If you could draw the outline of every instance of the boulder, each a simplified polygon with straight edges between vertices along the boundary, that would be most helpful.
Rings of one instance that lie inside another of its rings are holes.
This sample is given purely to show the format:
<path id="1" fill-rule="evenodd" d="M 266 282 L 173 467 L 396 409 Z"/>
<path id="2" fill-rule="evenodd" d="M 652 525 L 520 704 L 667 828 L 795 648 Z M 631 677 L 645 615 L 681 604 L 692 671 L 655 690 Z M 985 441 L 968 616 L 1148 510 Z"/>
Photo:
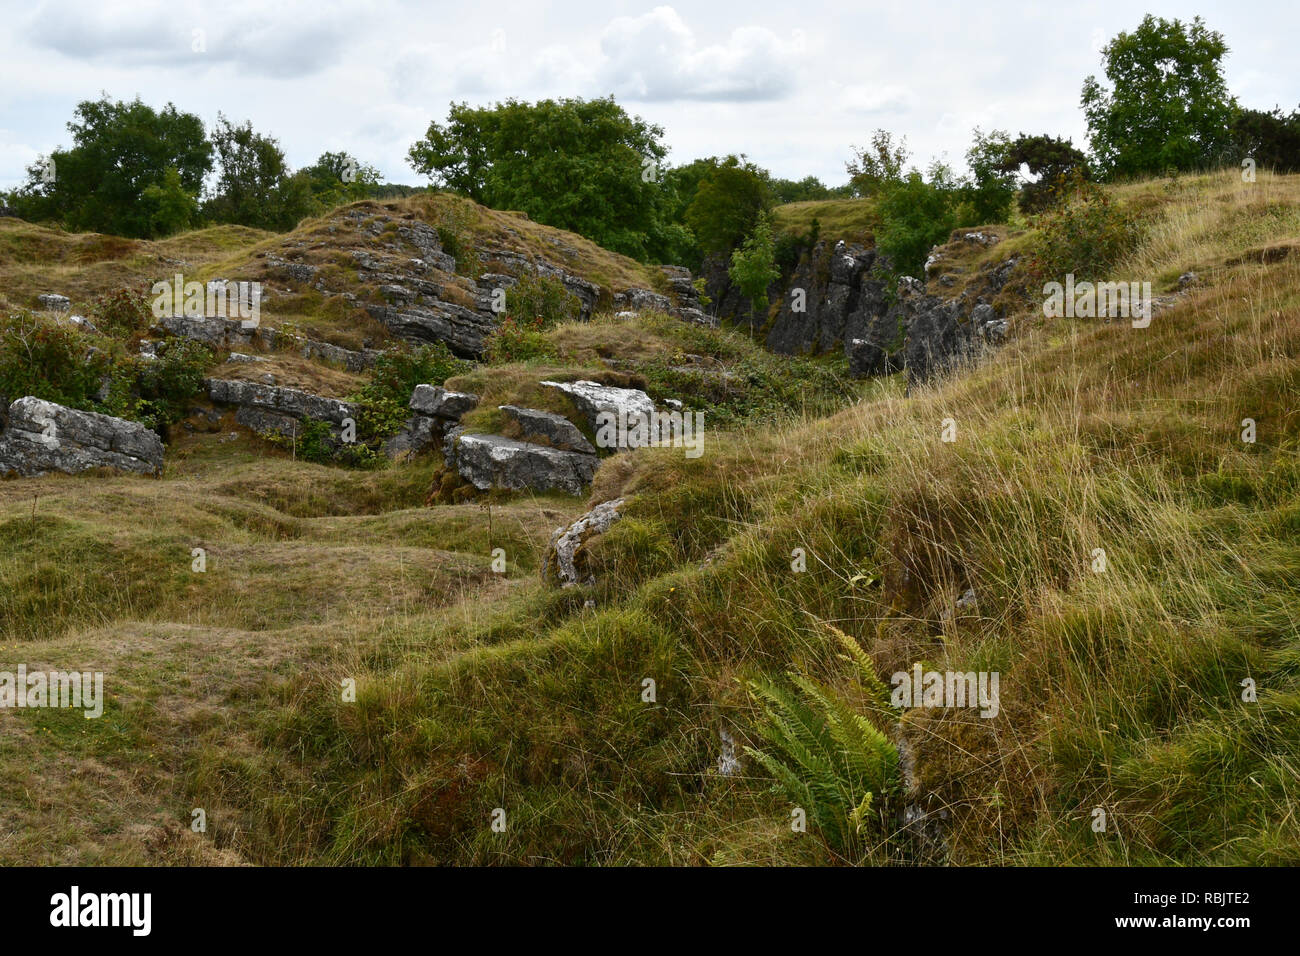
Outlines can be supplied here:
<path id="1" fill-rule="evenodd" d="M 0 474 L 15 473 L 22 476 L 38 476 L 54 471 L 77 473 L 97 467 L 106 467 L 142 474 L 159 474 L 163 463 L 163 444 L 156 434 L 141 424 L 97 413 L 76 410 L 30 396 L 19 399 L 9 406 L 5 428 L 0 434 Z"/>
<path id="2" fill-rule="evenodd" d="M 452 352 L 462 357 L 477 358 L 483 354 L 487 337 L 496 329 L 496 318 L 491 314 L 444 301 L 427 301 L 417 305 L 368 304 L 364 307 L 372 317 L 381 322 L 395 335 L 407 341 L 417 344 L 444 342 Z"/>
<path id="3" fill-rule="evenodd" d="M 49 311 L 54 311 L 61 312 L 70 310 L 70 298 L 59 294 L 47 294 L 38 295 L 38 300 L 42 309 Z"/>
<path id="4" fill-rule="evenodd" d="M 623 421 L 634 417 L 647 418 L 654 415 L 656 410 L 654 403 L 643 390 L 601 385 L 591 381 L 564 382 L 542 381 L 540 385 L 557 389 L 570 396 L 581 413 L 585 415 L 591 428 L 597 431 L 601 424 L 598 419 L 601 413 L 612 412 Z"/>
<path id="5" fill-rule="evenodd" d="M 354 404 L 336 399 L 322 397 L 295 389 L 235 380 L 207 379 L 205 383 L 210 400 L 217 403 L 267 411 L 278 415 L 300 420 L 310 418 L 341 426 L 346 418 L 356 420 L 357 410 Z"/>
<path id="6" fill-rule="evenodd" d="M 480 490 L 495 488 L 538 491 L 559 490 L 572 495 L 581 495 L 594 477 L 599 461 L 595 455 L 557 449 L 495 435 L 466 434 L 455 428 L 448 436 L 444 446 L 445 459 L 464 478 Z"/>
<path id="7" fill-rule="evenodd" d="M 676 312 L 672 302 L 667 296 L 644 289 L 630 288 L 614 296 L 614 305 L 616 309 L 628 310 L 634 312 L 655 311 L 670 314 Z"/>
<path id="8" fill-rule="evenodd" d="M 385 454 L 389 459 L 398 460 L 417 454 L 435 445 L 454 424 L 449 420 L 417 414 L 411 416 L 402 430 L 386 442 L 383 449 Z"/>
<path id="9" fill-rule="evenodd" d="M 563 416 L 549 412 L 510 405 L 501 405 L 500 409 L 513 421 L 518 424 L 523 440 L 537 443 L 543 443 L 559 449 L 594 455 L 596 450 L 573 423 Z"/>
<path id="10" fill-rule="evenodd" d="M 479 399 L 477 395 L 449 390 L 442 386 L 422 384 L 416 386 L 409 403 L 410 409 L 422 415 L 438 417 L 458 421 L 463 415 L 477 406 Z"/>
<path id="11" fill-rule="evenodd" d="M 161 317 L 153 327 L 153 331 L 195 340 L 215 349 L 234 349 L 238 351 L 258 345 L 267 350 L 287 349 L 297 351 L 303 358 L 323 360 L 355 372 L 363 371 L 373 366 L 381 352 L 371 349 L 356 351 L 270 328 L 245 327 L 240 321 L 217 316 L 195 317 L 181 315 Z"/>
<path id="12" fill-rule="evenodd" d="M 565 528 L 558 529 L 552 534 L 543 563 L 542 576 L 545 581 L 567 588 L 580 584 L 593 584 L 594 580 L 587 567 L 584 552 L 585 545 L 594 537 L 607 531 L 621 516 L 624 499 L 618 498 L 598 505 Z"/>

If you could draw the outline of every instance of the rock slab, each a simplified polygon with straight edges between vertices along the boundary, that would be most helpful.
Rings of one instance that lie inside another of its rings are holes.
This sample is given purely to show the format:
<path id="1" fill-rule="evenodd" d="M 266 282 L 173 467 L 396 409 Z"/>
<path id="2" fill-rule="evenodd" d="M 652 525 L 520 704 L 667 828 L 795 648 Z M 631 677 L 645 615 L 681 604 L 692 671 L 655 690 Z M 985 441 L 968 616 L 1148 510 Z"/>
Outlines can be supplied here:
<path id="1" fill-rule="evenodd" d="M 163 445 L 158 435 L 141 424 L 97 413 L 76 410 L 27 395 L 9 406 L 5 428 L 0 434 L 0 474 L 12 473 L 27 477 L 43 475 L 55 471 L 76 474 L 99 466 L 140 474 L 159 474 L 163 463 Z"/>

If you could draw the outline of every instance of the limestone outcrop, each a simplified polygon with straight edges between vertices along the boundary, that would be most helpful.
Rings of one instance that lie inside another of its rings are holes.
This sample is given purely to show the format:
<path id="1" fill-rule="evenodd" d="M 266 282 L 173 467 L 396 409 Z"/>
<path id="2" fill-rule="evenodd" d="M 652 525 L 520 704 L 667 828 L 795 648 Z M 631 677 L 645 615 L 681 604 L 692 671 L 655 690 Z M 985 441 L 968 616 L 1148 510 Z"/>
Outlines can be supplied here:
<path id="1" fill-rule="evenodd" d="M 56 471 L 74 474 L 101 466 L 134 473 L 155 475 L 161 472 L 163 461 L 163 444 L 158 435 L 141 424 L 97 413 L 77 410 L 27 395 L 9 405 L 0 437 L 0 475 L 39 476 Z"/>

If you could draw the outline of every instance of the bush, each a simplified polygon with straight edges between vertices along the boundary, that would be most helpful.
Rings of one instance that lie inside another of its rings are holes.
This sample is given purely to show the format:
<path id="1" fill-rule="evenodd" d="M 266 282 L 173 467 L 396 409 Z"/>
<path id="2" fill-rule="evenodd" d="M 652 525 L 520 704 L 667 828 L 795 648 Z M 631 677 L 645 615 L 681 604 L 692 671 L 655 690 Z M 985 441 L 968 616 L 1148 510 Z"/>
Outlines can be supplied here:
<path id="1" fill-rule="evenodd" d="M 104 294 L 97 298 L 92 310 L 98 328 L 105 333 L 128 337 L 149 328 L 153 322 L 149 296 L 145 291 L 123 287 Z"/>
<path id="2" fill-rule="evenodd" d="M 500 364 L 554 358 L 557 352 L 546 335 L 546 325 L 541 316 L 527 321 L 508 316 L 489 339 L 486 352 L 487 361 L 491 364 Z"/>
<path id="3" fill-rule="evenodd" d="M 371 369 L 371 380 L 349 399 L 358 406 L 357 435 L 359 443 L 379 442 L 397 433 L 410 417 L 409 402 L 415 387 L 420 384 L 441 385 L 449 378 L 470 369 L 470 363 L 453 355 L 445 343 L 439 342 L 412 350 L 392 349 L 382 354 Z"/>
<path id="4" fill-rule="evenodd" d="M 956 189 L 948 169 L 937 164 L 931 168 L 929 182 L 914 170 L 908 173 L 900 183 L 886 190 L 880 199 L 878 209 L 882 224 L 877 233 L 877 249 L 892 261 L 896 275 L 923 276 L 925 262 L 931 248 L 944 241 L 956 225 L 955 205 Z"/>
<path id="5" fill-rule="evenodd" d="M 29 395 L 73 408 L 88 410 L 94 405 L 94 397 L 111 370 L 111 357 L 104 351 L 92 349 L 85 336 L 70 328 L 42 323 L 25 312 L 0 320 L 0 395 L 11 401 Z"/>
<path id="6" fill-rule="evenodd" d="M 766 213 L 761 213 L 752 233 L 739 248 L 732 253 L 728 275 L 744 295 L 750 299 L 752 312 L 756 320 L 761 319 L 768 307 L 768 285 L 781 275 L 776 265 L 775 248 L 770 222 Z"/>
<path id="7" fill-rule="evenodd" d="M 151 360 L 134 357 L 124 361 L 114 372 L 107 409 L 110 414 L 140 422 L 165 437 L 170 425 L 184 418 L 193 399 L 202 391 L 204 377 L 215 361 L 212 351 L 200 343 L 186 339 L 172 339 L 159 344 L 156 358 Z"/>
<path id="8" fill-rule="evenodd" d="M 525 322 L 541 319 L 541 329 L 548 329 L 561 322 L 575 320 L 581 313 L 581 302 L 576 296 L 569 292 L 559 280 L 551 277 L 528 274 L 520 278 L 514 286 L 506 290 L 506 316 Z"/>
<path id="9" fill-rule="evenodd" d="M 1012 144 L 1006 133 L 996 130 L 986 135 L 977 127 L 973 134 L 973 143 L 965 155 L 972 172 L 971 180 L 962 188 L 963 203 L 970 211 L 965 217 L 959 215 L 957 225 L 984 225 L 1007 222 L 1015 197 L 1016 185 L 1014 172 L 1005 168 Z"/>
<path id="10" fill-rule="evenodd" d="M 1070 177 L 1068 189 L 1074 196 L 1038 220 L 1038 231 L 1031 253 L 1031 270 L 1036 277 L 1046 279 L 1072 274 L 1077 281 L 1102 279 L 1140 241 L 1141 231 L 1136 219 L 1113 203 L 1102 188 L 1085 180 L 1079 171 Z"/>

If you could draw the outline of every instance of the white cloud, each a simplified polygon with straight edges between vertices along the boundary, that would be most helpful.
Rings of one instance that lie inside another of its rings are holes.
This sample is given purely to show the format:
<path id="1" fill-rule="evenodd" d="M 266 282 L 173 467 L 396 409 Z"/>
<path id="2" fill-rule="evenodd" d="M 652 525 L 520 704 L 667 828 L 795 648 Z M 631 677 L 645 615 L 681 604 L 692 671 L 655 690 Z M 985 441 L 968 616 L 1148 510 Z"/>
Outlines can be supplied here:
<path id="1" fill-rule="evenodd" d="M 734 29 L 725 42 L 699 47 L 695 35 L 672 7 L 662 6 L 640 17 L 620 17 L 612 21 L 601 34 L 600 47 L 605 59 L 598 74 L 601 84 L 616 96 L 639 101 L 708 100 L 749 101 L 779 99 L 792 91 L 804 46 L 804 37 L 798 30 L 786 41 L 764 27 L 744 26 Z"/>
<path id="2" fill-rule="evenodd" d="M 80 4 L 64 1 L 42 3 L 27 20 L 25 35 L 30 43 L 72 59 L 124 66 L 178 67 L 201 70 L 228 63 L 245 70 L 272 77 L 295 77 L 313 74 L 336 61 L 352 27 L 342 8 L 326 3 L 290 0 L 270 6 L 243 2 L 205 8 L 202 4 L 157 2 Z"/>
<path id="3" fill-rule="evenodd" d="M 838 96 L 838 104 L 843 108 L 854 112 L 875 113 L 902 112 L 914 106 L 917 98 L 909 88 L 893 84 L 886 84 L 879 86 L 852 85 L 844 88 Z"/>

